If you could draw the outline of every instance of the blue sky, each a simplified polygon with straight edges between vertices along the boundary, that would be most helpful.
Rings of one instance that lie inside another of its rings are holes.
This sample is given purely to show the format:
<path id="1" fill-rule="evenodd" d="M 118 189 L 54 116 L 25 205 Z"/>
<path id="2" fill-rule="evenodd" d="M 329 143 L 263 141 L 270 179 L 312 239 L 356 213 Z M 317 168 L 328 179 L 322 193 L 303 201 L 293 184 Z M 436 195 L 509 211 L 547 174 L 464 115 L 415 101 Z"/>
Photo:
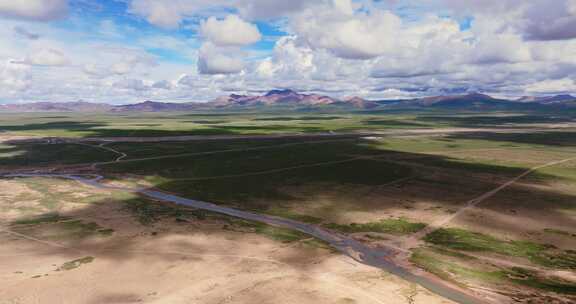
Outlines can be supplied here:
<path id="1" fill-rule="evenodd" d="M 209 100 L 230 93 L 250 94 L 276 88 L 290 88 L 303 91 L 329 94 L 337 97 L 354 96 L 377 99 L 402 98 L 458 92 L 477 91 L 504 96 L 543 95 L 576 92 L 576 0 L 545 1 L 499 0 L 469 1 L 445 0 L 314 0 L 99 0 L 21 0 L 0 5 L 0 102 L 61 101 L 84 101 L 126 103 L 149 99 L 180 102 Z"/>

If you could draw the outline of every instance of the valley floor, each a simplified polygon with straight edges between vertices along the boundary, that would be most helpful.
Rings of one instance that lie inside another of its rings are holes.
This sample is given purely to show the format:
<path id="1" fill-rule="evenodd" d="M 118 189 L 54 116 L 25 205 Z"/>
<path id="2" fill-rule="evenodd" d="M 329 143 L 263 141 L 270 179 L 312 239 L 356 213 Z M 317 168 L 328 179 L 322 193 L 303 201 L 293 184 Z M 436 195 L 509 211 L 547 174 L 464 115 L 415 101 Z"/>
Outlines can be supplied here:
<path id="1" fill-rule="evenodd" d="M 430 119 L 409 118 L 416 124 L 426 120 L 427 129 L 356 128 L 343 132 L 285 136 L 237 136 L 186 138 L 157 137 L 166 129 L 152 130 L 145 137 L 47 137 L 45 123 L 18 127 L 36 135 L 31 137 L 14 130 L 3 134 L 0 146 L 0 199 L 0 238 L 3 245 L 0 249 L 0 303 L 56 302 L 64 296 L 69 303 L 187 303 L 191 301 L 202 303 L 450 303 L 439 296 L 381 270 L 362 265 L 305 234 L 199 210 L 186 209 L 128 193 L 85 187 L 70 181 L 37 177 L 13 178 L 6 175 L 16 173 L 75 174 L 104 175 L 103 183 L 126 187 L 144 187 L 240 209 L 300 221 L 352 237 L 370 246 L 394 249 L 394 261 L 421 275 L 437 279 L 490 303 L 569 303 L 576 300 L 576 174 L 576 131 L 570 123 L 543 125 L 501 124 L 505 117 L 485 118 L 472 116 L 470 126 L 430 125 Z M 377 118 L 348 116 L 344 120 L 352 124 Z M 386 126 L 406 122 L 406 117 L 385 118 Z M 49 132 L 73 132 L 66 124 Z M 323 122 L 322 116 L 313 116 L 305 122 Z M 327 131 L 337 125 L 331 117 Z M 89 127 L 81 132 L 102 132 Z"/>

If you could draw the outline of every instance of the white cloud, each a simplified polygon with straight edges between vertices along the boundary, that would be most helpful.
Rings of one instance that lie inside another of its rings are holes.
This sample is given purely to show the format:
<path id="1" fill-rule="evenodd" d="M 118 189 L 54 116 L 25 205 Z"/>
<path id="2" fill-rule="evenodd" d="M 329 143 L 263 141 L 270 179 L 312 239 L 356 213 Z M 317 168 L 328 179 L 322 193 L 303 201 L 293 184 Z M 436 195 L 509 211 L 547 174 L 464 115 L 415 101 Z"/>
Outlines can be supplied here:
<path id="1" fill-rule="evenodd" d="M 176 83 L 179 85 L 189 87 L 193 87 L 196 81 L 197 76 L 192 75 L 182 74 L 176 81 Z"/>
<path id="2" fill-rule="evenodd" d="M 211 17 L 207 20 L 201 23 L 199 33 L 205 38 L 214 44 L 220 46 L 243 46 L 255 43 L 261 39 L 261 35 L 256 25 L 251 24 L 243 20 L 239 17 L 235 15 L 230 15 L 221 20 L 214 17 Z"/>
<path id="3" fill-rule="evenodd" d="M 576 38 L 576 5 L 574 0 L 566 0 L 548 1 L 536 0 L 534 5 L 528 8 L 524 16 L 525 20 L 524 30 L 526 34 L 527 38 L 538 40 L 563 40 Z"/>
<path id="4" fill-rule="evenodd" d="M 314 70 L 314 66 L 313 62 L 314 58 L 314 52 L 310 48 L 298 44 L 296 36 L 288 36 L 278 40 L 273 51 L 272 57 L 264 60 L 255 67 L 255 74 L 261 78 L 280 78 L 284 79 L 295 78 L 304 78 L 311 74 Z"/>
<path id="5" fill-rule="evenodd" d="M 576 38 L 576 5 L 574 0 L 532 0 L 528 1 L 522 0 L 492 0 L 472 1 L 450 0 L 428 0 L 428 2 L 434 2 L 441 7 L 446 7 L 453 10 L 457 13 L 473 16 L 478 19 L 489 19 L 493 24 L 497 24 L 502 27 L 507 27 L 515 29 L 527 39 L 548 41 L 549 40 L 567 40 Z"/>
<path id="6" fill-rule="evenodd" d="M 90 64 L 85 64 L 83 67 L 83 72 L 93 78 L 105 78 L 111 75 L 109 70 L 108 67 L 106 67 L 92 63 L 88 63 Z"/>
<path id="7" fill-rule="evenodd" d="M 150 85 L 149 87 L 143 80 L 139 79 L 123 79 L 114 83 L 113 85 L 115 88 L 122 89 L 137 91 L 145 91 L 150 89 Z"/>
<path id="8" fill-rule="evenodd" d="M 130 50 L 126 50 L 127 53 L 122 55 L 121 60 L 115 63 L 110 67 L 110 71 L 114 74 L 119 75 L 125 75 L 130 73 L 139 68 L 144 67 L 149 67 L 157 65 L 156 59 L 152 56 L 146 53 L 141 53 L 136 51 Z"/>
<path id="9" fill-rule="evenodd" d="M 205 43 L 199 51 L 198 66 L 198 71 L 202 74 L 216 75 L 217 74 L 229 74 L 240 73 L 244 68 L 244 63 L 240 58 L 236 57 L 225 49 L 220 49 L 209 43 Z"/>
<path id="10" fill-rule="evenodd" d="M 160 89 L 169 90 L 173 88 L 173 84 L 166 80 L 159 80 L 161 81 L 157 81 L 152 84 L 152 88 L 156 89 Z"/>
<path id="11" fill-rule="evenodd" d="M 62 66 L 68 64 L 69 62 L 67 58 L 62 51 L 54 49 L 49 48 L 45 48 L 37 51 L 33 53 L 28 56 L 25 62 L 32 65 L 49 66 Z"/>
<path id="12" fill-rule="evenodd" d="M 235 8 L 242 16 L 251 20 L 268 20 L 295 13 L 300 11 L 313 2 L 305 0 L 197 0 L 130 0 L 130 12 L 144 18 L 152 24 L 165 28 L 172 29 L 176 28 L 181 24 L 183 20 L 197 16 L 223 16 L 230 13 L 231 8 Z"/>
<path id="13" fill-rule="evenodd" d="M 161 27 L 168 28 L 175 28 L 179 26 L 182 17 L 178 11 L 176 2 L 172 7 L 167 1 L 145 0 L 136 0 L 131 2 L 131 8 L 133 12 L 140 15 L 145 17 L 150 23 Z"/>
<path id="14" fill-rule="evenodd" d="M 111 67 L 111 71 L 115 74 L 119 75 L 123 75 L 128 73 L 132 71 L 133 66 L 128 62 L 120 62 L 113 64 Z"/>
<path id="15" fill-rule="evenodd" d="M 31 80 L 30 67 L 26 65 L 18 63 L 17 64 L 10 60 L 4 62 L 0 62 L 0 86 L 3 90 L 2 95 L 6 93 L 5 91 L 11 92 L 18 91 L 23 91 L 27 89 L 31 84 Z"/>
<path id="16" fill-rule="evenodd" d="M 331 4 L 310 8 L 304 13 L 297 16 L 291 24 L 291 28 L 300 38 L 305 40 L 307 44 L 314 48 L 323 48 L 329 50 L 339 57 L 353 59 L 370 59 L 394 50 L 401 46 L 399 32 L 403 23 L 399 17 L 388 11 L 379 10 L 369 13 L 362 12 L 354 14 L 350 0 L 335 1 Z"/>
<path id="17" fill-rule="evenodd" d="M 573 79 L 565 78 L 564 79 L 552 80 L 546 80 L 527 85 L 525 87 L 525 92 L 530 93 L 545 93 L 549 94 L 568 93 L 572 93 L 576 91 L 576 83 Z"/>
<path id="18" fill-rule="evenodd" d="M 492 34 L 486 37 L 480 37 L 473 48 L 472 59 L 472 63 L 485 64 L 510 63 L 531 61 L 532 58 L 531 51 L 525 43 L 518 36 L 509 34 Z"/>
<path id="19" fill-rule="evenodd" d="M 11 18 L 38 21 L 49 21 L 59 19 L 65 16 L 68 11 L 68 0 L 0 0 L 0 16 L 8 17 Z"/>
<path id="20" fill-rule="evenodd" d="M 313 1 L 305 0 L 237 0 L 236 5 L 242 15 L 250 19 L 259 19 L 266 20 L 275 18 L 294 13 L 304 9 L 306 5 L 310 4 Z"/>
<path id="21" fill-rule="evenodd" d="M 132 0 L 130 3 L 130 12 L 143 17 L 149 22 L 154 25 L 169 29 L 173 29 L 178 27 L 182 21 L 182 20 L 195 14 L 204 11 L 209 12 L 213 12 L 222 8 L 226 5 L 230 5 L 235 1 L 231 0 Z"/>

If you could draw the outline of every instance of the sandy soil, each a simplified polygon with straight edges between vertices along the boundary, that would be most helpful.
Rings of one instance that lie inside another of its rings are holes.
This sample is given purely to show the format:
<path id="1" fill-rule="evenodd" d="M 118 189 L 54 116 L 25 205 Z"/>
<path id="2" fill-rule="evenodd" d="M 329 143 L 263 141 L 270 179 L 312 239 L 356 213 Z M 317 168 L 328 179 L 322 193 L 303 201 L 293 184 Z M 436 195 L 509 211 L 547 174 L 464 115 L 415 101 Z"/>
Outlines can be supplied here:
<path id="1" fill-rule="evenodd" d="M 64 250 L 42 250 L 38 245 L 4 236 L 1 242 L 8 242 L 11 248 L 3 247 L 0 253 L 2 257 L 0 283 L 4 286 L 0 294 L 0 303 L 130 303 L 134 302 L 157 303 L 410 303 L 407 298 L 414 294 L 414 303 L 448 303 L 404 282 L 367 267 L 353 264 L 347 258 L 297 247 L 283 248 L 271 241 L 257 237 L 208 233 L 189 236 L 171 235 L 154 237 L 144 236 L 130 240 L 129 247 L 125 243 L 107 248 L 97 253 L 84 253 L 97 258 L 93 262 L 68 271 L 54 271 L 64 262 L 84 255 Z"/>
<path id="2" fill-rule="evenodd" d="M 118 211 L 118 204 L 109 202 L 88 206 L 76 205 L 65 209 L 76 218 L 94 221 L 102 226 L 116 231 L 112 237 L 76 240 L 64 239 L 51 239 L 40 242 L 4 231 L 0 235 L 0 303 L 195 303 L 427 303 L 449 303 L 420 288 L 378 270 L 365 266 L 325 249 L 315 248 L 299 243 L 285 244 L 254 234 L 223 230 L 223 224 L 214 219 L 188 223 L 176 223 L 172 220 L 167 220 L 150 227 L 140 225 L 125 213 Z M 95 257 L 93 261 L 70 270 L 58 270 L 63 264 L 84 257 Z M 9 228 L 5 224 L 0 230 Z"/>

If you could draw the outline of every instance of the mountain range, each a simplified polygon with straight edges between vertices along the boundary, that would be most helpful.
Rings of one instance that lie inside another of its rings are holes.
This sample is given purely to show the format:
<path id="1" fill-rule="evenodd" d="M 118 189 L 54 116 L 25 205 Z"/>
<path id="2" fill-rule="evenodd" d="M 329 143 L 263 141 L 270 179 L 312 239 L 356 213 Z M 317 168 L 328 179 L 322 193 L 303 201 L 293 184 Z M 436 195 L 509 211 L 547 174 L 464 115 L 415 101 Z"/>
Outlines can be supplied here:
<path id="1" fill-rule="evenodd" d="M 273 90 L 261 95 L 240 95 L 234 94 L 217 98 L 208 102 L 171 103 L 148 101 L 125 105 L 114 105 L 103 103 L 77 102 L 44 102 L 13 104 L 0 104 L 0 112 L 144 112 L 159 112 L 227 109 L 231 110 L 252 109 L 266 107 L 309 110 L 329 108 L 377 110 L 392 109 L 411 109 L 426 108 L 449 109 L 476 110 L 539 109 L 576 108 L 576 97 L 569 95 L 562 95 L 539 97 L 527 96 L 514 100 L 495 98 L 487 95 L 476 93 L 461 95 L 438 96 L 413 99 L 395 100 L 368 100 L 358 97 L 338 99 L 329 96 L 314 94 L 304 94 L 291 90 Z"/>

